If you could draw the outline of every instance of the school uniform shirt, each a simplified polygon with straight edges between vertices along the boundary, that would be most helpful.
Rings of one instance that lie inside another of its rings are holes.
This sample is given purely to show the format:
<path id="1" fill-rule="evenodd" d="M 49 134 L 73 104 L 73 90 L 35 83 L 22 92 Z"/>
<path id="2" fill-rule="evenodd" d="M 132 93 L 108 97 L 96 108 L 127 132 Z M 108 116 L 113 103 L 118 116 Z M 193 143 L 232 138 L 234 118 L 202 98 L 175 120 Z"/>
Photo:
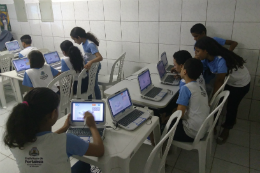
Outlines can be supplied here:
<path id="1" fill-rule="evenodd" d="M 22 84 L 29 87 L 35 87 L 33 88 L 40 87 L 47 87 L 50 82 L 54 79 L 54 75 L 55 76 L 60 72 L 58 71 L 52 67 L 46 64 L 43 67 L 38 69 L 36 68 L 29 69 L 25 71 L 23 82 Z M 59 89 L 55 86 L 53 86 L 52 89 L 55 92 L 59 91 L 57 90 Z"/>
<path id="2" fill-rule="evenodd" d="M 39 50 L 35 47 L 30 47 L 32 46 L 28 47 L 19 52 L 18 56 L 20 57 L 18 58 L 27 57 L 29 53 L 33 50 Z"/>
<path id="3" fill-rule="evenodd" d="M 201 74 L 197 80 L 196 80 L 198 84 L 204 88 L 205 89 L 206 88 L 205 83 L 205 81 L 203 75 Z M 186 84 L 185 80 L 183 79 L 181 79 L 179 86 L 180 88 Z"/>
<path id="4" fill-rule="evenodd" d="M 83 156 L 87 151 L 90 143 L 85 142 L 80 138 L 74 135 L 65 133 L 61 134 L 53 133 L 49 131 L 45 131 L 47 132 L 42 132 L 37 134 L 37 140 L 34 142 L 25 144 L 24 148 L 22 150 L 18 148 L 9 148 L 16 159 L 16 162 L 21 173 L 71 173 L 71 169 L 69 157 L 73 155 Z"/>
<path id="5" fill-rule="evenodd" d="M 238 67 L 237 72 L 234 68 L 231 74 L 228 75 L 230 76 L 228 81 L 227 84 L 228 85 L 235 87 L 243 87 L 250 83 L 251 78 L 248 70 L 244 65 L 243 68 L 239 68 Z M 203 60 L 202 61 L 204 68 L 206 67 L 206 68 L 208 67 L 213 74 L 217 74 L 226 73 L 228 72 L 228 67 L 227 69 L 226 61 L 223 57 L 219 56 L 216 56 L 212 62 L 208 61 L 207 59 Z"/>
<path id="6" fill-rule="evenodd" d="M 187 107 L 187 108 L 184 114 L 182 124 L 183 122 L 183 127 L 186 134 L 192 138 L 195 138 L 202 124 L 209 114 L 210 109 L 208 103 L 208 97 L 204 88 L 199 85 L 196 81 L 193 81 L 186 84 L 180 88 L 180 91 L 178 99 L 176 103 L 180 105 L 183 105 Z M 202 133 L 206 133 L 206 130 L 205 132 Z"/>
<path id="7" fill-rule="evenodd" d="M 83 43 L 82 47 L 83 45 L 83 49 L 85 53 L 84 57 L 85 63 L 86 65 L 87 63 L 87 62 L 92 60 L 96 58 L 96 57 L 95 53 L 99 52 L 97 46 L 92 41 L 88 40 L 87 39 L 85 43 Z"/>
<path id="8" fill-rule="evenodd" d="M 226 40 L 221 38 L 215 37 L 212 38 L 220 44 L 220 45 L 224 46 L 226 42 Z"/>

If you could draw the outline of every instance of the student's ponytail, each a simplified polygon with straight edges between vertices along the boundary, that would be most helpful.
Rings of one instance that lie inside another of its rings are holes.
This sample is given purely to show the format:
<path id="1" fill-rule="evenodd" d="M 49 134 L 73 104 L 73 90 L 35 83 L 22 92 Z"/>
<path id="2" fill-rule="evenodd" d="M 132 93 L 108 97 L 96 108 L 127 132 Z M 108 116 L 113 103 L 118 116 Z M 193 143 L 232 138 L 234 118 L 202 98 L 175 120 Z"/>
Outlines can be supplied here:
<path id="1" fill-rule="evenodd" d="M 89 32 L 86 33 L 86 32 L 83 28 L 79 27 L 74 27 L 71 31 L 70 36 L 74 38 L 78 38 L 81 37 L 79 38 L 84 38 L 89 40 L 93 42 L 98 46 L 99 46 L 99 41 L 94 34 L 93 34 Z"/>
<path id="2" fill-rule="evenodd" d="M 19 103 L 18 105 L 14 107 L 7 121 L 6 126 L 6 130 L 4 136 L 4 142 L 9 148 L 13 148 L 17 147 L 23 149 L 26 143 L 35 142 L 37 139 L 36 135 L 40 130 L 40 126 L 41 128 L 50 116 L 53 111 L 58 108 L 59 102 L 59 96 L 49 88 L 35 88 L 29 92 L 25 97 L 23 103 Z"/>
<path id="3" fill-rule="evenodd" d="M 78 47 L 74 46 L 71 46 L 68 52 L 68 55 L 71 63 L 74 69 L 77 73 L 80 73 L 84 67 L 84 60 L 82 55 L 81 52 Z"/>

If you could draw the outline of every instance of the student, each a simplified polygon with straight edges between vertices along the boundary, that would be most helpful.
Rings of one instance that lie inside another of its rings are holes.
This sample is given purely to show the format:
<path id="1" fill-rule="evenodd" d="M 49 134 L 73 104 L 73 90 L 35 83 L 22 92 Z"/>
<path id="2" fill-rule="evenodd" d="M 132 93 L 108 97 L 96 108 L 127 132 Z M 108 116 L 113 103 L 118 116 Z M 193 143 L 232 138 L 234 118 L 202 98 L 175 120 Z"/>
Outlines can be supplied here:
<path id="1" fill-rule="evenodd" d="M 43 55 L 40 51 L 36 50 L 32 50 L 28 55 L 28 57 L 30 64 L 30 69 L 26 70 L 24 76 L 23 82 L 22 84 L 30 88 L 30 90 L 37 87 L 47 87 L 50 82 L 57 76 L 61 73 L 55 69 L 47 64 L 44 64 L 45 62 Z M 58 92 L 58 88 L 54 86 L 53 86 L 52 90 L 55 92 Z"/>
<path id="2" fill-rule="evenodd" d="M 226 121 L 222 126 L 224 129 L 218 139 L 218 144 L 224 143 L 227 139 L 229 135 L 229 130 L 232 129 L 235 123 L 237 114 L 238 107 L 240 103 L 243 98 L 248 92 L 250 88 L 250 82 L 251 78 L 247 68 L 243 65 L 246 63 L 243 58 L 232 52 L 228 50 L 219 44 L 213 39 L 209 37 L 203 37 L 196 42 L 195 47 L 195 57 L 201 60 L 204 66 L 204 71 L 208 69 L 214 74 L 216 74 L 216 77 L 214 81 L 213 90 L 213 96 L 223 84 L 226 76 L 229 75 L 230 77 L 225 87 L 225 90 L 229 90 L 230 94 L 227 103 L 227 108 Z"/>
<path id="3" fill-rule="evenodd" d="M 81 139 L 81 138 L 74 135 L 65 133 L 71 124 L 69 124 L 70 114 L 67 118 L 63 126 L 55 132 L 52 132 L 52 126 L 56 123 L 58 116 L 58 107 L 60 102 L 59 97 L 56 93 L 47 88 L 35 88 L 26 95 L 23 102 L 14 107 L 7 121 L 4 139 L 4 143 L 9 147 L 16 160 L 19 169 L 21 173 L 27 173 L 25 172 L 36 173 L 56 172 L 63 173 L 75 173 L 79 172 L 84 173 L 90 173 L 90 165 L 86 163 L 79 161 L 71 168 L 70 165 L 70 161 L 69 157 L 73 155 L 84 156 L 82 155 L 101 157 L 104 153 L 104 145 L 96 126 L 93 115 L 88 112 L 85 113 L 86 125 L 90 128 L 93 138 L 93 143 L 88 143 Z"/>
<path id="4" fill-rule="evenodd" d="M 191 34 L 194 38 L 195 41 L 197 41 L 201 38 L 205 36 L 207 36 L 207 31 L 206 27 L 202 24 L 200 23 L 198 23 L 194 25 L 190 30 Z M 236 41 L 221 39 L 223 38 L 213 37 L 213 39 L 217 41 L 219 44 L 223 46 L 224 45 L 230 45 L 229 50 L 232 51 L 235 49 L 238 44 Z"/>
<path id="5" fill-rule="evenodd" d="M 99 42 L 97 38 L 92 34 L 90 32 L 86 33 L 85 30 L 79 27 L 76 27 L 72 29 L 70 35 L 74 42 L 80 45 L 81 44 L 82 44 L 85 54 L 84 58 L 85 62 L 86 65 L 83 67 L 89 70 L 92 64 L 92 63 L 99 62 L 103 60 L 103 58 L 96 47 L 99 46 Z M 101 93 L 98 84 L 98 74 L 101 68 L 101 63 L 100 65 L 96 76 L 95 87 L 95 93 L 96 99 L 101 99 Z"/>
<path id="6" fill-rule="evenodd" d="M 73 43 L 67 39 L 60 44 L 60 47 L 65 57 L 61 61 L 61 66 L 62 64 L 61 71 L 63 72 L 71 70 L 75 70 L 76 71 L 76 75 L 74 77 L 73 92 L 74 96 L 77 92 L 78 78 L 78 76 L 83 69 L 84 67 L 84 60 L 82 55 L 80 51 L 77 47 L 73 46 Z M 86 73 L 86 77 L 82 79 L 81 92 L 82 93 L 87 92 L 88 86 L 88 78 Z"/>
<path id="7" fill-rule="evenodd" d="M 25 35 L 20 38 L 20 39 L 22 43 L 22 45 L 24 49 L 18 54 L 19 58 L 26 57 L 27 57 L 28 54 L 33 50 L 37 50 L 37 49 L 36 47 L 32 47 L 31 44 L 32 44 L 32 40 L 30 36 L 31 35 Z"/>

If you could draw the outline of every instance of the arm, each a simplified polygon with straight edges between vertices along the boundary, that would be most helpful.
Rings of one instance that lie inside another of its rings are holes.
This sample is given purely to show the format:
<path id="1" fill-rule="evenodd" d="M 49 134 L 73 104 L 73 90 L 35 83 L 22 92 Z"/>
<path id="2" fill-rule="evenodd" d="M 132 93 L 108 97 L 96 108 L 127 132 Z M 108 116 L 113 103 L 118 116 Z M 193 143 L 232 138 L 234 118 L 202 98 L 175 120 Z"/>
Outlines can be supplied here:
<path id="1" fill-rule="evenodd" d="M 58 130 L 54 132 L 58 134 L 65 133 L 69 127 L 70 126 L 69 121 L 71 115 L 70 113 L 67 117 L 67 120 L 66 118 L 64 125 Z"/>
<path id="2" fill-rule="evenodd" d="M 186 106 L 182 105 L 179 104 L 177 108 L 177 110 L 181 110 L 182 112 L 182 117 L 181 117 L 182 119 L 184 115 L 186 110 Z"/>
<path id="3" fill-rule="evenodd" d="M 228 40 L 226 40 L 225 45 L 230 45 L 229 50 L 232 51 L 235 49 L 238 44 L 236 41 Z"/>
<path id="4" fill-rule="evenodd" d="M 226 73 L 221 73 L 216 75 L 216 80 L 214 84 L 213 94 L 211 95 L 214 95 L 223 84 L 225 79 Z"/>

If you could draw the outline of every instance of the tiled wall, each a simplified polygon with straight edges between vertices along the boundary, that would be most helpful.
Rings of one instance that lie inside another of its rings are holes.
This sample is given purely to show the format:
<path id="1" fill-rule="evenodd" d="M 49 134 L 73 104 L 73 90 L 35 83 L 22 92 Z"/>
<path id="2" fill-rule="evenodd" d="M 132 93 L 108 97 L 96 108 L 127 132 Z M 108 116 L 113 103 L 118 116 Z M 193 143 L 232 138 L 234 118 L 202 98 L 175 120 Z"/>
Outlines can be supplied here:
<path id="1" fill-rule="evenodd" d="M 101 41 L 99 49 L 104 58 L 101 74 L 108 74 L 114 61 L 122 52 L 127 51 L 126 60 L 124 68 L 126 77 L 148 63 L 156 63 L 160 54 L 165 50 L 171 63 L 173 53 L 180 49 L 186 49 L 194 56 L 193 46 L 194 41 L 189 31 L 192 25 L 199 22 L 207 26 L 209 36 L 215 36 L 227 39 L 235 40 L 239 43 L 238 47 L 235 51 L 247 60 L 247 65 L 252 77 L 251 88 L 250 92 L 242 102 L 239 108 L 239 117 L 243 119 L 248 119 L 256 121 L 260 121 L 260 64 L 259 60 L 260 38 L 260 0 L 151 0 L 91 0 L 82 2 L 53 2 L 54 19 L 54 23 L 42 23 L 40 20 L 39 8 L 37 4 L 26 4 L 28 19 L 26 23 L 17 22 L 14 5 L 8 5 L 13 31 L 17 38 L 24 34 L 32 34 L 34 46 L 43 47 L 60 52 L 59 45 L 64 39 L 70 39 L 69 32 L 75 26 L 80 26 L 94 33 Z"/>

